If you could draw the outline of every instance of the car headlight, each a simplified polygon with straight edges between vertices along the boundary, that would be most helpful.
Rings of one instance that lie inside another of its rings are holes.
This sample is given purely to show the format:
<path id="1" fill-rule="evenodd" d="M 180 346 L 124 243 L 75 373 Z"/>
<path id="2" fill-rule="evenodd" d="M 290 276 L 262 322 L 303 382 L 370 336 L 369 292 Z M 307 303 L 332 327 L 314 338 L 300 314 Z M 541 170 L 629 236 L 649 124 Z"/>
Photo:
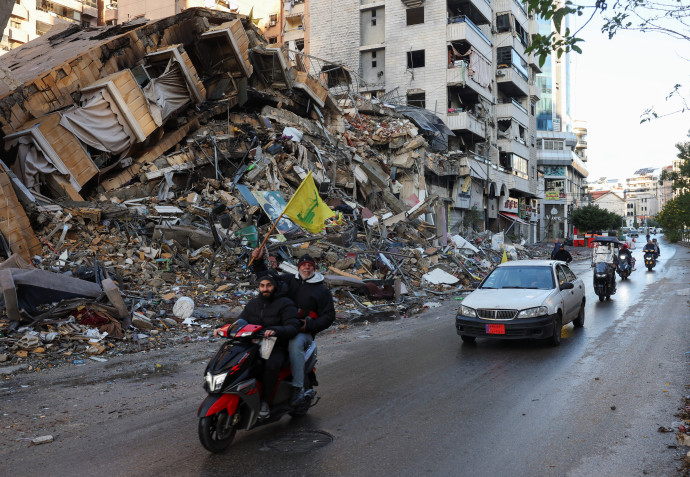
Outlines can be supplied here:
<path id="1" fill-rule="evenodd" d="M 536 307 L 523 310 L 519 313 L 517 317 L 518 319 L 523 318 L 533 318 L 549 314 L 548 313 L 548 309 L 544 306 L 539 306 L 541 307 Z"/>
<path id="2" fill-rule="evenodd" d="M 215 375 L 208 373 L 205 375 L 205 379 L 209 392 L 214 392 L 220 390 L 229 372 L 224 373 Z"/>
<path id="3" fill-rule="evenodd" d="M 461 304 L 460 310 L 460 314 L 464 316 L 472 317 L 476 317 L 476 313 L 475 309 L 462 305 Z"/>

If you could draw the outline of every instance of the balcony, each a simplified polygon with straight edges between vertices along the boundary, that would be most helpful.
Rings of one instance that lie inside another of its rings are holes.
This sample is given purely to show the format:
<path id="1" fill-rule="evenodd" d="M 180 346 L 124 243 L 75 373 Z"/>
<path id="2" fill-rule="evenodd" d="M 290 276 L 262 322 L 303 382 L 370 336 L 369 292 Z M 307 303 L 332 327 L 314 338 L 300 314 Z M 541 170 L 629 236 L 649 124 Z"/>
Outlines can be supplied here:
<path id="1" fill-rule="evenodd" d="M 497 82 L 499 90 L 503 91 L 507 95 L 513 97 L 521 97 L 529 95 L 529 87 L 527 75 L 517 70 L 514 66 L 499 68 L 496 71 Z"/>
<path id="2" fill-rule="evenodd" d="M 13 6 L 11 15 L 15 17 L 20 18 L 26 21 L 30 20 L 29 19 L 29 13 L 27 9 L 27 8 L 20 4 L 15 3 Z"/>
<path id="3" fill-rule="evenodd" d="M 456 112 L 454 113 L 448 113 L 446 120 L 447 127 L 454 131 L 465 131 L 474 134 L 480 140 L 484 140 L 486 137 L 486 125 L 474 116 L 468 112 Z"/>
<path id="4" fill-rule="evenodd" d="M 468 18 L 464 16 L 450 18 L 447 27 L 447 41 L 456 41 L 465 40 L 486 58 L 492 58 L 492 44 L 489 38 Z"/>
<path id="5" fill-rule="evenodd" d="M 283 41 L 286 42 L 296 40 L 304 39 L 305 38 L 305 34 L 304 29 L 300 28 L 299 29 L 289 30 L 290 31 L 285 31 L 283 35 Z"/>
<path id="6" fill-rule="evenodd" d="M 23 31 L 23 30 L 11 27 L 9 30 L 9 34 L 8 36 L 9 40 L 15 41 L 23 43 L 27 43 L 29 40 L 29 36 L 28 32 Z"/>
<path id="7" fill-rule="evenodd" d="M 482 86 L 469 76 L 469 67 L 468 63 L 463 61 L 464 62 L 456 62 L 456 66 L 447 68 L 447 76 L 446 81 L 449 86 L 455 86 L 459 85 L 470 88 L 474 91 L 482 96 L 490 102 L 494 101 L 493 93 L 486 87 Z"/>
<path id="8" fill-rule="evenodd" d="M 529 152 L 529 148 L 526 143 L 522 140 L 515 139 L 505 138 L 499 136 L 498 141 L 498 146 L 500 151 L 513 153 L 524 158 L 528 159 L 530 156 Z"/>
<path id="9" fill-rule="evenodd" d="M 512 98 L 501 98 L 495 108 L 496 116 L 499 119 L 511 118 L 514 119 L 525 127 L 529 127 L 529 117 L 527 109 L 525 108 L 518 102 Z"/>
<path id="10" fill-rule="evenodd" d="M 427 155 L 426 158 L 426 169 L 439 176 L 455 176 L 459 175 L 460 165 L 458 161 L 453 159 L 447 158 L 443 156 Z"/>

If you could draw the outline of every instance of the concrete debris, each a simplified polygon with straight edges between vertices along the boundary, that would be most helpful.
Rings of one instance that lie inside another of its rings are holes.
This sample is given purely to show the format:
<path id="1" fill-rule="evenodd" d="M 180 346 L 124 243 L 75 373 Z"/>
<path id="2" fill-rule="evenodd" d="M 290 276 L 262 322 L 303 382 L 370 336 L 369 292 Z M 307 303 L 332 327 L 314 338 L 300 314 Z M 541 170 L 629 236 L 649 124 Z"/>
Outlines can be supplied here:
<path id="1" fill-rule="evenodd" d="M 0 126 L 5 135 L 0 174 L 1 215 L 0 228 L 0 281 L 5 313 L 0 319 L 0 354 L 7 370 L 32 369 L 105 360 L 109 356 L 210 337 L 210 328 L 237 316 L 256 292 L 247 264 L 252 250 L 263 239 L 309 171 L 322 199 L 336 214 L 318 234 L 310 233 L 283 217 L 267 242 L 267 266 L 294 274 L 298 258 L 307 253 L 315 258 L 335 298 L 339 326 L 412 315 L 429 307 L 428 294 L 449 297 L 475 287 L 507 251 L 512 259 L 548 255 L 549 249 L 511 246 L 504 235 L 475 229 L 448 215 L 446 203 L 473 194 L 466 158 L 431 148 L 443 128 L 431 132 L 427 117 L 351 93 L 336 97 L 329 92 L 327 74 L 311 74 L 306 56 L 268 45 L 250 19 L 243 15 L 193 8 L 164 20 L 85 29 L 75 26 L 42 36 L 2 56 L 15 82 L 0 83 Z"/>

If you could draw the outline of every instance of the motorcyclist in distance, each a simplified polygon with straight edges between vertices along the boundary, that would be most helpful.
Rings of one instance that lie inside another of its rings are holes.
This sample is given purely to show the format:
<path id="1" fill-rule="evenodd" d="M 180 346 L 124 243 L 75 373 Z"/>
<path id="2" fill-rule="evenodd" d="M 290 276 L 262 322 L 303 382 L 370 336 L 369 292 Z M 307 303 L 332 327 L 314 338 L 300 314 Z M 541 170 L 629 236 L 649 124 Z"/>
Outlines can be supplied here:
<path id="1" fill-rule="evenodd" d="M 643 249 L 643 253 L 645 253 L 650 252 L 654 254 L 655 258 L 655 260 L 658 255 L 658 246 L 655 246 L 651 239 L 647 241 L 647 243 Z"/>
<path id="2" fill-rule="evenodd" d="M 620 247 L 620 253 L 625 255 L 631 265 L 631 269 L 635 271 L 635 259 L 632 255 L 630 249 L 627 244 L 623 243 Z"/>

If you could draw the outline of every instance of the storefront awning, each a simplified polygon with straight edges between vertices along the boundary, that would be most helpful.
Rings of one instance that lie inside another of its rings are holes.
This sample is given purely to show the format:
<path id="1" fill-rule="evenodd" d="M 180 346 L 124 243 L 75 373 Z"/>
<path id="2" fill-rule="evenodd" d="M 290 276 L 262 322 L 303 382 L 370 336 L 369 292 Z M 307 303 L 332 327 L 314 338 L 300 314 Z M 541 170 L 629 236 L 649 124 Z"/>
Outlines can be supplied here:
<path id="1" fill-rule="evenodd" d="M 505 218 L 523 225 L 528 225 L 530 224 L 526 221 L 518 217 L 517 214 L 510 213 L 506 212 L 499 212 L 499 215 L 503 216 Z"/>

